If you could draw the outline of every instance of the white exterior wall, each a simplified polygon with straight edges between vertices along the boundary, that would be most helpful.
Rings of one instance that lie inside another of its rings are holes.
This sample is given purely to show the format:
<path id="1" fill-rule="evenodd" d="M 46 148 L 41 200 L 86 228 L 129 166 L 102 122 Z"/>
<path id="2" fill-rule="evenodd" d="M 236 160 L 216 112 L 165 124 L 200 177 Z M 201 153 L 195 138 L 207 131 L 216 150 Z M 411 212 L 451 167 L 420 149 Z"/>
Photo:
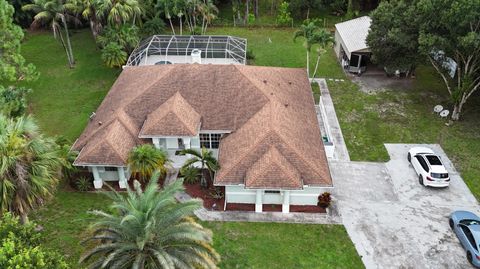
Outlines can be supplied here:
<path id="1" fill-rule="evenodd" d="M 318 197 L 320 194 L 326 191 L 331 193 L 331 188 L 319 187 L 313 187 L 305 186 L 303 190 L 290 190 L 289 201 L 289 205 L 317 205 Z M 226 194 L 226 203 L 245 203 L 254 204 L 256 200 L 256 189 L 246 189 L 241 185 L 236 186 L 226 186 L 225 190 Z M 281 204 L 284 202 L 284 198 L 283 191 L 280 192 L 280 194 L 276 194 L 266 193 L 262 190 L 263 194 L 262 199 L 263 204 Z"/>
<path id="2" fill-rule="evenodd" d="M 256 190 L 249 189 L 245 189 L 244 186 L 239 185 L 237 186 L 226 186 L 225 190 L 227 203 L 245 203 L 254 204 L 256 200 Z"/>
<path id="3" fill-rule="evenodd" d="M 341 49 L 340 51 L 341 43 L 341 38 L 337 30 L 335 30 L 335 41 L 334 50 L 337 57 L 338 58 L 340 58 L 340 53 Z"/>

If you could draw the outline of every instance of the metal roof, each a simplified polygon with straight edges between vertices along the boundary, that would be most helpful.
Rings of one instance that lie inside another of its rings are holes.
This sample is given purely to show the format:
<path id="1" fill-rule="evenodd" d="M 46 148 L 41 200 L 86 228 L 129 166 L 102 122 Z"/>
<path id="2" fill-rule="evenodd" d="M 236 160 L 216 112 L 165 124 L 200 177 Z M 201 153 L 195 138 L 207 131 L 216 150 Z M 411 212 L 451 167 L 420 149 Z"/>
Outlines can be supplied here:
<path id="1" fill-rule="evenodd" d="M 368 34 L 370 28 L 371 22 L 371 18 L 368 16 L 364 16 L 358 18 L 343 22 L 335 24 L 336 30 L 340 37 L 343 48 L 347 54 L 349 59 L 352 52 L 370 52 L 366 43 L 366 38 Z"/>

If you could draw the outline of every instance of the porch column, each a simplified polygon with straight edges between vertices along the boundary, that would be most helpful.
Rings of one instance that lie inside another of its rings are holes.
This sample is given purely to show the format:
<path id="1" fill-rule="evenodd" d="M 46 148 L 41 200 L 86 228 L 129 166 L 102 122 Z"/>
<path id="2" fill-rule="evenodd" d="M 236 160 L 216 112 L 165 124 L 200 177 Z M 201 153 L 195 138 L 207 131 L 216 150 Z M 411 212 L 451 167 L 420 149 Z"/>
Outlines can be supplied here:
<path id="1" fill-rule="evenodd" d="M 191 147 L 191 139 L 189 138 L 183 138 L 183 142 L 185 149 L 190 149 Z"/>
<path id="2" fill-rule="evenodd" d="M 283 198 L 284 198 L 282 206 L 282 213 L 289 213 L 290 205 L 289 203 L 290 199 L 290 191 L 287 190 L 283 192 Z"/>
<path id="3" fill-rule="evenodd" d="M 124 167 L 119 167 L 117 168 L 119 180 L 119 187 L 122 189 L 126 189 L 127 187 L 127 180 L 125 176 L 125 172 Z"/>
<path id="4" fill-rule="evenodd" d="M 360 53 L 358 63 L 357 67 L 359 68 L 360 71 L 361 64 L 362 56 Z"/>
<path id="5" fill-rule="evenodd" d="M 101 189 L 103 185 L 103 181 L 100 176 L 98 171 L 98 167 L 96 166 L 92 166 L 91 169 L 94 177 L 94 181 L 93 181 L 95 190 L 96 189 Z"/>
<path id="6" fill-rule="evenodd" d="M 255 212 L 257 212 L 258 213 L 263 211 L 263 201 L 262 203 L 263 190 L 258 190 L 256 191 L 256 195 Z"/>
<path id="7" fill-rule="evenodd" d="M 160 139 L 158 138 L 152 138 L 152 141 L 154 145 L 157 149 L 160 149 Z"/>

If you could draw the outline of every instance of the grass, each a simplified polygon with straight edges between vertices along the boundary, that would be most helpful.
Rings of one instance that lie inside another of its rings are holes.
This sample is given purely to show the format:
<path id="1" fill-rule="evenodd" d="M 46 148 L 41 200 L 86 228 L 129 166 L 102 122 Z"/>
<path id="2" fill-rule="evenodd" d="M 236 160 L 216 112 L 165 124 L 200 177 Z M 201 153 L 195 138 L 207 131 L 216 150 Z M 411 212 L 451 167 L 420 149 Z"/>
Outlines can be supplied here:
<path id="1" fill-rule="evenodd" d="M 25 85 L 32 88 L 33 92 L 30 96 L 31 111 L 37 119 L 43 130 L 50 135 L 63 135 L 72 140 L 76 139 L 86 125 L 90 113 L 96 109 L 120 72 L 104 67 L 100 59 L 100 52 L 95 47 L 89 30 L 82 30 L 73 34 L 72 42 L 77 64 L 75 69 L 69 69 L 62 47 L 48 32 L 29 34 L 23 48 L 23 53 L 28 62 L 34 62 L 41 74 L 39 81 Z M 214 246 L 224 258 L 220 268 L 279 268 L 280 266 L 290 268 L 359 268 L 363 266 L 347 234 L 342 226 L 256 223 L 203 223 L 214 231 Z M 109 202 L 105 196 L 97 193 L 81 193 L 69 192 L 61 188 L 53 200 L 30 216 L 43 227 L 47 239 L 45 246 L 62 251 L 72 268 L 78 268 L 77 262 L 81 254 L 85 249 L 80 243 L 88 235 L 88 227 L 92 217 L 86 212 L 95 209 L 106 209 Z M 249 39 L 249 47 L 253 49 L 256 56 L 255 64 L 291 67 L 303 67 L 305 63 L 305 50 L 300 42 L 292 43 L 292 30 L 273 29 L 213 28 L 210 33 L 218 33 L 238 35 Z M 333 54 L 326 54 L 319 70 L 319 76 L 344 77 L 340 68 L 335 65 Z"/>
<path id="2" fill-rule="evenodd" d="M 478 95 L 472 98 L 465 109 L 462 120 L 449 126 L 445 125 L 446 121 L 433 114 L 433 107 L 438 104 L 448 106 L 449 100 L 443 85 L 432 69 L 428 67 L 421 66 L 417 71 L 417 78 L 411 90 L 390 90 L 374 93 L 365 93 L 359 90 L 358 86 L 349 81 L 341 82 L 328 82 L 342 130 L 352 160 L 365 161 L 388 161 L 389 157 L 383 143 L 439 143 L 460 172 L 466 183 L 476 198 L 480 199 L 480 145 L 480 99 Z"/>
<path id="3" fill-rule="evenodd" d="M 40 73 L 40 77 L 37 81 L 30 83 L 23 83 L 34 90 L 29 99 L 31 111 L 39 122 L 42 128 L 50 135 L 62 135 L 71 140 L 76 139 L 83 130 L 91 114 L 98 106 L 118 75 L 120 70 L 110 69 L 104 66 L 101 60 L 99 51 L 96 47 L 89 31 L 81 31 L 73 34 L 72 43 L 76 64 L 75 69 L 68 69 L 66 55 L 60 43 L 54 39 L 52 34 L 48 32 L 31 34 L 27 34 L 27 38 L 22 47 L 22 53 L 28 61 L 34 63 Z"/>
<path id="4" fill-rule="evenodd" d="M 261 223 L 238 223 L 204 222 L 202 224 L 212 230 L 214 235 L 214 247 L 222 256 L 221 268 L 351 268 L 363 268 L 362 263 L 342 225 L 312 225 Z M 110 202 L 106 196 L 99 193 L 83 193 L 60 191 L 50 203 L 36 212 L 31 218 L 42 225 L 48 240 L 44 243 L 47 247 L 61 251 L 72 268 L 78 268 L 77 262 L 80 256 L 87 248 L 79 243 L 88 236 L 89 231 L 88 227 L 92 220 L 92 216 L 87 211 L 97 209 L 106 210 Z"/>
<path id="5" fill-rule="evenodd" d="M 203 224 L 214 231 L 214 246 L 222 255 L 222 263 L 218 266 L 222 268 L 349 268 L 364 268 L 362 263 L 343 227 L 336 225 L 313 225 L 265 223 L 231 223 L 212 222 Z"/>
<path id="6" fill-rule="evenodd" d="M 306 50 L 303 46 L 303 40 L 299 39 L 293 43 L 293 37 L 294 29 L 281 29 L 265 27 L 251 28 L 215 27 L 209 30 L 209 34 L 226 34 L 246 38 L 248 43 L 247 48 L 252 50 L 255 56 L 254 65 L 267 66 L 306 68 Z M 321 56 L 320 62 L 316 77 L 339 78 L 345 78 L 345 74 L 337 63 L 333 50 L 329 50 Z M 316 45 L 311 50 L 310 72 L 312 75 L 316 60 Z"/>

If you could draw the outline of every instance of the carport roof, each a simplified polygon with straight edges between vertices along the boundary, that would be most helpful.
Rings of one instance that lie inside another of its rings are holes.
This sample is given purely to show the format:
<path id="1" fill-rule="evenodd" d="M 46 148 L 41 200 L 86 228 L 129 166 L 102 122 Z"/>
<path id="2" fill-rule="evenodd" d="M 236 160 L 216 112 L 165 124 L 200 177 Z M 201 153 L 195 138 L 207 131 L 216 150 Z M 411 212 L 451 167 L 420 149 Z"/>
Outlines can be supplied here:
<path id="1" fill-rule="evenodd" d="M 370 52 L 366 40 L 370 28 L 371 22 L 371 18 L 368 16 L 365 16 L 343 22 L 335 24 L 336 30 L 340 36 L 342 44 L 349 57 L 352 52 Z"/>

